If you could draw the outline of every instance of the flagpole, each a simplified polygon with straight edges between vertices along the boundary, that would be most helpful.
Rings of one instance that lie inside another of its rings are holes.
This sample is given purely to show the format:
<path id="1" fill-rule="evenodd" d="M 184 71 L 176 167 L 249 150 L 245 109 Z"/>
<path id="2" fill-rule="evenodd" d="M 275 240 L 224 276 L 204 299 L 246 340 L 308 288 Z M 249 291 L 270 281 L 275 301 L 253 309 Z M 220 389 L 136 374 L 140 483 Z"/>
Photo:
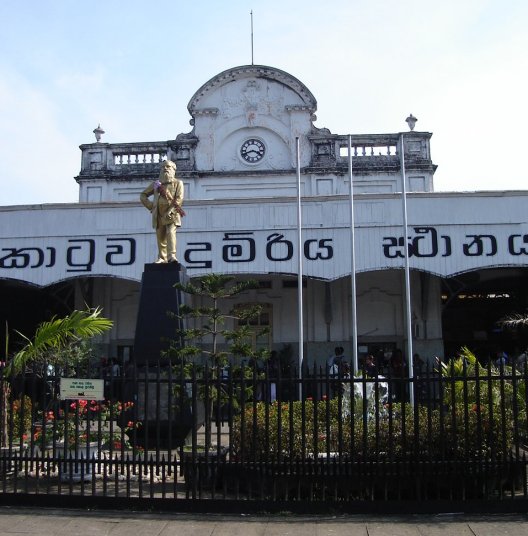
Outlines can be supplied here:
<path id="1" fill-rule="evenodd" d="M 253 26 L 253 12 L 252 9 L 250 13 L 251 19 L 251 63 L 253 66 L 254 62 L 254 45 Z"/>
<path id="2" fill-rule="evenodd" d="M 410 378 L 414 378 L 413 355 L 412 324 L 411 303 L 410 270 L 409 258 L 408 235 L 407 198 L 405 165 L 404 142 L 404 135 L 400 132 L 400 158 L 402 174 L 402 191 L 403 213 L 403 242 L 404 246 L 405 274 L 405 290 L 407 345 L 407 356 Z M 410 406 L 414 407 L 414 383 L 409 381 Z"/>
<path id="3" fill-rule="evenodd" d="M 348 158 L 349 176 L 350 218 L 351 264 L 351 319 L 352 341 L 352 374 L 355 375 L 358 371 L 358 350 L 357 327 L 357 314 L 356 291 L 356 277 L 355 254 L 355 224 L 354 209 L 353 186 L 352 148 L 352 138 L 350 134 L 348 137 Z"/>
<path id="4" fill-rule="evenodd" d="M 301 192 L 300 154 L 300 142 L 299 137 L 296 137 L 296 161 L 297 183 L 297 227 L 298 241 L 297 245 L 298 259 L 298 332 L 299 350 L 298 367 L 299 389 L 299 400 L 302 400 L 302 368 L 304 356 L 303 345 L 304 340 L 303 327 L 303 261 L 302 257 L 303 253 L 302 242 L 302 215 Z"/>

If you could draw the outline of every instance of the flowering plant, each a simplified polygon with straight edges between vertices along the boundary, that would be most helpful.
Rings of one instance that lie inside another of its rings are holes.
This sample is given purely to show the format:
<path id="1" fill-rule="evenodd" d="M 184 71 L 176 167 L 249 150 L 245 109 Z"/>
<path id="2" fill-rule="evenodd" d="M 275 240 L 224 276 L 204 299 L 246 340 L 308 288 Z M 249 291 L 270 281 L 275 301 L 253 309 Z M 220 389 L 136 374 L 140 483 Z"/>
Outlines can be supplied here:
<path id="1" fill-rule="evenodd" d="M 13 439 L 13 444 L 26 445 L 29 435 L 29 431 L 31 428 L 31 422 L 32 404 L 31 399 L 27 396 L 23 396 L 22 398 L 11 401 L 8 407 L 8 411 L 3 416 L 4 421 L 3 426 Z"/>
<path id="2" fill-rule="evenodd" d="M 63 442 L 70 447 L 79 447 L 91 442 L 97 442 L 99 447 L 107 448 L 111 450 L 128 448 L 132 446 L 130 441 L 133 430 L 141 425 L 140 421 L 130 418 L 134 405 L 132 401 L 123 402 L 76 400 L 67 405 L 65 412 L 62 408 L 57 411 L 45 411 L 42 415 L 42 425 L 34 431 L 33 441 L 41 441 L 46 445 L 56 442 Z"/>

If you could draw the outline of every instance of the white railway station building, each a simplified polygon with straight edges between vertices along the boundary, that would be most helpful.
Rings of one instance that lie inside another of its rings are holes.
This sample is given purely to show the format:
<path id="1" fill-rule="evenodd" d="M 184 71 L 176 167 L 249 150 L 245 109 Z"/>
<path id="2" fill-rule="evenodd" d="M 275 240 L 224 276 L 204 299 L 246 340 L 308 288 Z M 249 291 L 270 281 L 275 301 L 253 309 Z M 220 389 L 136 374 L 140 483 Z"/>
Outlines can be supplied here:
<path id="1" fill-rule="evenodd" d="M 431 158 L 431 133 L 412 130 L 403 133 L 405 175 L 401 167 L 400 133 L 351 135 L 354 203 L 354 253 L 351 244 L 351 213 L 348 156 L 349 133 L 337 134 L 314 126 L 317 103 L 309 89 L 295 77 L 274 67 L 251 65 L 229 69 L 208 80 L 188 101 L 192 130 L 167 141 L 109 144 L 102 141 L 82 145 L 78 203 L 0 207 L 0 321 L 27 334 L 40 321 L 86 305 L 103 307 L 104 315 L 115 320 L 115 327 L 101 342 L 101 354 L 126 360 L 133 344 L 143 265 L 155 261 L 157 248 L 150 215 L 139 202 L 139 193 L 159 175 L 160 160 L 172 159 L 185 186 L 185 218 L 178 232 L 178 257 L 190 278 L 213 272 L 258 280 L 261 286 L 240 297 L 242 303 L 260 303 L 265 307 L 257 322 L 271 327 L 269 335 L 255 343 L 279 350 L 288 344 L 298 349 L 297 278 L 299 253 L 303 262 L 304 355 L 309 364 L 322 362 L 340 344 L 349 356 L 355 328 L 360 356 L 367 352 L 390 353 L 395 347 L 406 349 L 404 250 L 407 243 L 410 267 L 413 348 L 425 359 L 451 354 L 464 344 L 485 355 L 500 349 L 513 354 L 527 345 L 522 332 L 504 332 L 497 321 L 507 314 L 525 311 L 528 304 L 528 191 L 460 192 L 436 193 L 432 184 L 436 167 Z M 298 245 L 297 208 L 296 137 L 300 140 L 302 215 L 301 249 Z M 356 268 L 357 328 L 352 321 L 352 257 Z M 406 177 L 408 228 L 404 233 L 402 202 L 402 176 Z"/>

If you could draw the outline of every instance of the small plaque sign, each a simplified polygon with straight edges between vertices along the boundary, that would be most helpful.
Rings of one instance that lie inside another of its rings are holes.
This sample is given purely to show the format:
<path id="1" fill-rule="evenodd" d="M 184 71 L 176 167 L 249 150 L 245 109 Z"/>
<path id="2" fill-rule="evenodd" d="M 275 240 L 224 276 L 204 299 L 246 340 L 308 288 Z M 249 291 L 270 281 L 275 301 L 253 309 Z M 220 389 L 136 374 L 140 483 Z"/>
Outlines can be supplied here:
<path id="1" fill-rule="evenodd" d="M 64 378 L 60 378 L 60 398 L 64 400 L 66 399 L 83 400 L 104 400 L 104 380 L 100 379 L 86 379 Z"/>

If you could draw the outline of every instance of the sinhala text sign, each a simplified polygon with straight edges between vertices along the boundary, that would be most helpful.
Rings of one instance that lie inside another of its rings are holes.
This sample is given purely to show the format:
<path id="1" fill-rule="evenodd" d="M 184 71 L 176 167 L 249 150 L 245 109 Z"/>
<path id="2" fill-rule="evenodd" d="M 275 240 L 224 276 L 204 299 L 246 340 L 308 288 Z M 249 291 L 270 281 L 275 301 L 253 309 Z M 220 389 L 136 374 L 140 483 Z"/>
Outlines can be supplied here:
<path id="1" fill-rule="evenodd" d="M 60 378 L 60 398 L 64 400 L 68 399 L 83 400 L 104 400 L 104 380 L 98 379 L 87 379 L 65 378 Z"/>

